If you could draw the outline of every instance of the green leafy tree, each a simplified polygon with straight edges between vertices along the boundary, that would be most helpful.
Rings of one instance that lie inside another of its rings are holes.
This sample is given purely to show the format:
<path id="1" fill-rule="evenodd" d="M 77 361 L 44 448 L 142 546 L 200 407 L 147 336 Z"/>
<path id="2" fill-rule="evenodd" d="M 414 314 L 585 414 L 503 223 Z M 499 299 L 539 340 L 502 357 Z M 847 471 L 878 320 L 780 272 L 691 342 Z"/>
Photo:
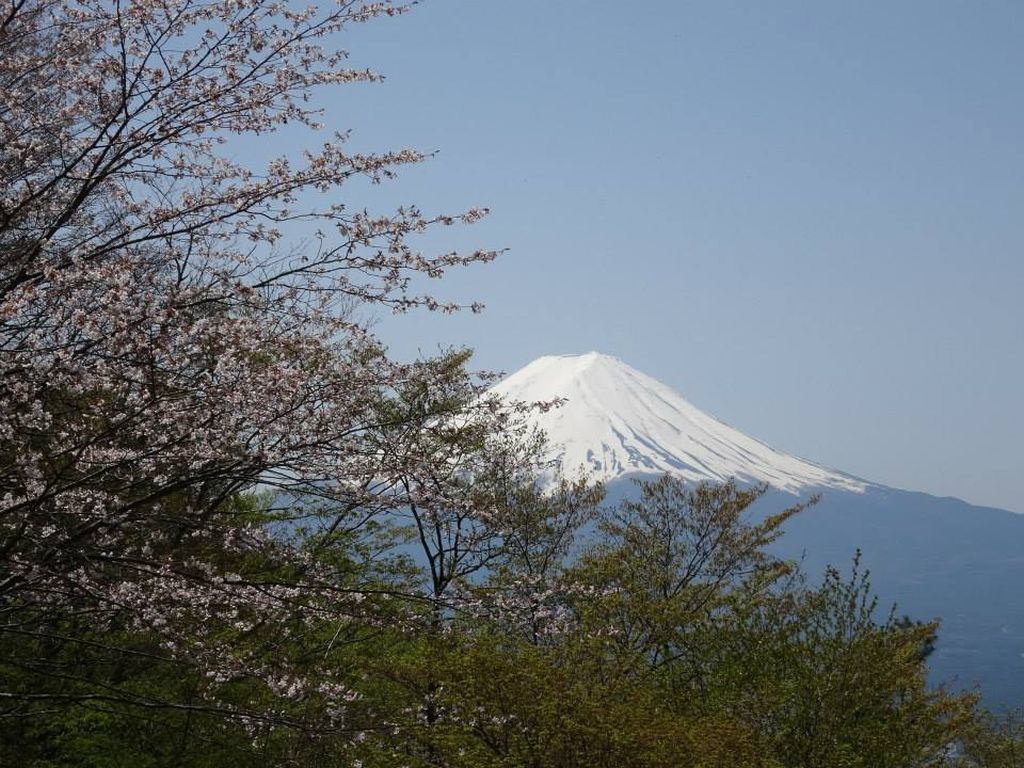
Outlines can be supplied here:
<path id="1" fill-rule="evenodd" d="M 639 484 L 639 499 L 626 501 L 605 515 L 600 526 L 601 537 L 579 563 L 576 575 L 601 597 L 583 608 L 595 635 L 607 637 L 614 648 L 645 660 L 646 667 L 663 670 L 685 688 L 702 686 L 705 675 L 698 641 L 704 627 L 717 621 L 740 601 L 754 599 L 788 571 L 789 565 L 767 554 L 765 547 L 781 535 L 784 522 L 803 508 L 796 506 L 756 522 L 749 519 L 749 506 L 764 493 L 764 488 L 742 489 L 732 482 L 721 485 L 702 483 L 691 488 L 680 479 L 666 475 L 655 481 Z"/>
<path id="2" fill-rule="evenodd" d="M 891 617 L 880 622 L 867 573 L 860 571 L 858 558 L 848 579 L 830 567 L 820 587 L 808 588 L 798 579 L 734 615 L 734 622 L 720 637 L 722 655 L 715 661 L 710 706 L 738 712 L 755 726 L 764 751 L 776 755 L 783 764 L 812 768 L 890 765 L 909 766 L 945 766 L 950 746 L 973 716 L 974 698 L 928 688 L 921 649 L 934 639 L 936 624 L 905 626 Z"/>
<path id="3" fill-rule="evenodd" d="M 1024 768 L 1024 710 L 1010 710 L 999 716 L 988 711 L 980 713 L 962 739 L 962 753 L 957 764 L 958 768 Z"/>

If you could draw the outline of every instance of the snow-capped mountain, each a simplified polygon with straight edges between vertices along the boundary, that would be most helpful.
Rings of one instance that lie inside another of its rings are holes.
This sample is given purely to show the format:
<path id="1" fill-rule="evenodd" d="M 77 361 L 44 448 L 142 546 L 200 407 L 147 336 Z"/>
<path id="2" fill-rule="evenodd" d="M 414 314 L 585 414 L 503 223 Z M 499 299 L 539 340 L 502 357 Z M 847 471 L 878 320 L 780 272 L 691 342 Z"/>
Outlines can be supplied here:
<path id="1" fill-rule="evenodd" d="M 785 534 L 772 547 L 779 555 L 799 561 L 812 578 L 830 564 L 845 570 L 857 549 L 862 552 L 861 567 L 869 570 L 882 614 L 895 603 L 899 612 L 920 620 L 941 619 L 937 649 L 928 662 L 934 679 L 966 688 L 978 683 L 989 706 L 1024 706 L 1024 515 L 874 484 L 773 449 L 697 409 L 670 388 L 614 358 L 597 353 L 541 357 L 493 387 L 497 393 L 513 401 L 542 402 L 566 398 L 560 407 L 530 415 L 535 424 L 546 431 L 553 453 L 567 473 L 582 466 L 605 483 L 610 501 L 635 492 L 628 476 L 669 472 L 691 480 L 766 482 L 773 488 L 758 504 L 761 511 L 774 512 L 792 503 L 794 496 L 822 495 L 819 504 L 788 521 Z"/>
<path id="2" fill-rule="evenodd" d="M 673 473 L 691 480 L 766 482 L 776 489 L 797 495 L 809 488 L 833 488 L 862 493 L 867 485 L 863 481 L 774 449 L 699 410 L 672 389 L 611 356 L 594 353 L 540 357 L 495 386 L 492 390 L 513 401 L 535 402 L 566 398 L 561 406 L 531 417 L 547 434 L 556 458 L 567 472 L 583 466 L 597 479 L 607 482 L 632 473 Z"/>

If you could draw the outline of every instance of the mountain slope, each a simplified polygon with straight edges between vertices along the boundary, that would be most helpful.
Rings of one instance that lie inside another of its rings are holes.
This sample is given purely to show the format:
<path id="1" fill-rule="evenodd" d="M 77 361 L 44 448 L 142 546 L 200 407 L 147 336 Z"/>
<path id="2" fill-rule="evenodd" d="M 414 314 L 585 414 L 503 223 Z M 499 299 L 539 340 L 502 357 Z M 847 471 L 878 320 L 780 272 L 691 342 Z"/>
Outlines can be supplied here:
<path id="1" fill-rule="evenodd" d="M 896 604 L 898 612 L 919 620 L 942 619 L 938 645 L 929 663 L 933 680 L 967 688 L 979 683 L 989 706 L 1024 706 L 1024 567 L 1024 515 L 873 484 L 775 450 L 704 413 L 669 388 L 614 358 L 593 353 L 540 358 L 498 384 L 493 390 L 510 399 L 528 402 L 567 398 L 561 407 L 532 415 L 534 423 L 546 431 L 554 453 L 567 472 L 582 465 L 606 484 L 610 502 L 636 492 L 628 477 L 669 472 L 690 480 L 766 482 L 773 488 L 758 504 L 755 514 L 769 514 L 791 504 L 794 496 L 822 495 L 820 503 L 789 521 L 785 535 L 773 547 L 779 555 L 797 560 L 812 578 L 821 574 L 829 563 L 846 571 L 857 549 L 862 551 L 862 566 L 870 570 L 881 612 Z"/>
<path id="2" fill-rule="evenodd" d="M 732 478 L 750 482 L 765 482 L 782 491 L 798 494 L 808 488 L 835 488 L 862 493 L 867 484 L 853 477 L 772 449 L 696 408 L 671 389 L 613 357 L 595 353 L 541 357 L 499 383 L 492 390 L 510 399 L 530 402 L 566 398 L 564 405 L 533 416 L 535 423 L 544 429 L 564 470 L 585 466 L 599 480 L 608 481 L 632 473 L 673 473 L 692 480 L 722 481 Z"/>
<path id="3" fill-rule="evenodd" d="M 978 684 L 988 706 L 1024 706 L 1024 550 L 1024 515 L 997 509 L 973 506 L 961 500 L 874 486 L 861 495 L 824 490 L 820 503 L 788 521 L 785 534 L 772 547 L 781 556 L 802 561 L 803 570 L 814 578 L 830 563 L 846 573 L 856 550 L 862 551 L 861 566 L 869 570 L 873 587 L 879 598 L 879 614 L 886 614 L 895 603 L 898 615 L 908 614 L 916 620 L 941 619 L 936 651 L 928 660 L 931 680 L 966 689 Z M 792 502 L 781 494 L 771 494 L 759 502 L 761 511 L 772 512 Z"/>

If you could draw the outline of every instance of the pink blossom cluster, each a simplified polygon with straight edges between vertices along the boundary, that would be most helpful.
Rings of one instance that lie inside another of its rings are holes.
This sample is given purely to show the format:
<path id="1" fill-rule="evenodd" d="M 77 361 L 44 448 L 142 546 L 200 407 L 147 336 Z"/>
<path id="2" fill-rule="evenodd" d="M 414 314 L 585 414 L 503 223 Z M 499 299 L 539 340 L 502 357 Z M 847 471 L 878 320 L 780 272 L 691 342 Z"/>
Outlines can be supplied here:
<path id="1" fill-rule="evenodd" d="M 254 677 L 284 699 L 316 694 L 337 701 L 339 714 L 354 695 L 342 680 L 304 681 L 270 663 L 244 638 L 267 623 L 296 633 L 313 621 L 375 620 L 358 589 L 340 586 L 335 573 L 296 543 L 274 535 L 234 500 L 258 486 L 294 499 L 313 495 L 347 511 L 404 508 L 409 503 L 478 513 L 474 499 L 430 478 L 465 473 L 465 456 L 443 436 L 452 429 L 500 429 L 507 415 L 485 399 L 462 405 L 457 425 L 449 408 L 403 415 L 382 407 L 398 393 L 435 385 L 446 373 L 437 361 L 393 361 L 363 323 L 368 309 L 454 311 L 462 305 L 411 292 L 416 277 L 439 278 L 450 268 L 495 258 L 495 251 L 425 255 L 413 243 L 429 227 L 476 222 L 486 211 L 430 216 L 411 206 L 381 215 L 344 202 L 352 178 L 382 181 L 425 156 L 409 148 L 372 155 L 347 152 L 342 132 L 295 157 L 280 156 L 258 171 L 234 160 L 233 137 L 270 133 L 287 124 L 318 131 L 318 110 L 311 97 L 317 87 L 378 79 L 373 72 L 349 69 L 334 39 L 351 25 L 404 11 L 397 3 L 342 1 L 305 8 L 263 0 L 22 0 L 0 14 L 0 558 L 0 602 L 31 617 L 69 610 L 114 617 L 159 636 L 166 654 L 196 662 L 214 684 Z M 237 563 L 256 556 L 288 578 L 236 571 Z M 299 226 L 316 233 L 303 245 L 288 244 L 282 232 Z"/>

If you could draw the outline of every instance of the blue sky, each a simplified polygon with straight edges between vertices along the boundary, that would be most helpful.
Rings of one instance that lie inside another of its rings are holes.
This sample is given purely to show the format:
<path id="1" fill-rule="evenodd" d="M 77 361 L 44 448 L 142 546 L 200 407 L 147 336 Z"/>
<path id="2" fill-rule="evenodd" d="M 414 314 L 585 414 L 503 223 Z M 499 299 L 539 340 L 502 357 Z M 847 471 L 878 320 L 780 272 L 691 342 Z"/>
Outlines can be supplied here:
<path id="1" fill-rule="evenodd" d="M 378 329 L 399 356 L 453 344 L 475 346 L 480 367 L 512 371 L 541 354 L 598 350 L 614 355 L 671 385 L 698 406 L 781 449 L 887 484 L 1024 511 L 1024 264 L 1024 4 L 1017 2 L 661 2 L 428 0 L 406 16 L 352 29 L 347 40 L 353 64 L 381 70 L 385 83 L 333 91 L 325 119 L 332 128 L 353 129 L 352 143 L 363 150 L 407 146 L 438 151 L 436 158 L 378 189 L 353 191 L 353 205 L 415 202 L 429 212 L 487 205 L 494 215 L 475 227 L 426 237 L 426 250 L 480 245 L 510 249 L 498 263 L 461 272 L 435 287 L 442 296 L 487 303 L 484 316 L 382 318 Z"/>

